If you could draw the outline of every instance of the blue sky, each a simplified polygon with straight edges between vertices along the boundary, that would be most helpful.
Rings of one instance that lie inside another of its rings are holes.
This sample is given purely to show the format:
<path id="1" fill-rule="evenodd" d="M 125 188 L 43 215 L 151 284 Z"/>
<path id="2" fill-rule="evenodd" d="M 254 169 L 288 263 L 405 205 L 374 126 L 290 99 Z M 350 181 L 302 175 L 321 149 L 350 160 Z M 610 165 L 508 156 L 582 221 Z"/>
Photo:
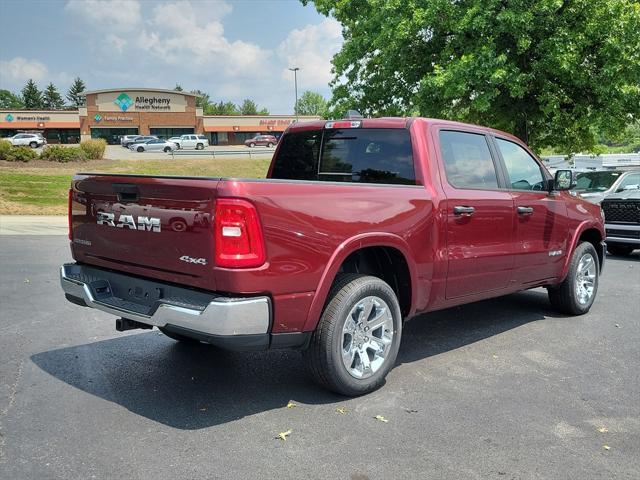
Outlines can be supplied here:
<path id="1" fill-rule="evenodd" d="M 251 98 L 275 114 L 291 113 L 293 109 L 293 74 L 286 68 L 298 65 L 298 91 L 314 90 L 329 98 L 330 59 L 342 44 L 340 25 L 334 20 L 319 15 L 312 5 L 305 7 L 297 0 L 50 0 L 46 1 L 2 0 L 0 4 L 0 88 L 18 92 L 30 77 L 43 89 L 50 80 L 65 93 L 74 76 L 80 76 L 90 89 L 130 87 L 173 88 L 177 82 L 187 89 L 199 89 L 209 93 L 212 99 L 239 102 L 245 98 Z"/>

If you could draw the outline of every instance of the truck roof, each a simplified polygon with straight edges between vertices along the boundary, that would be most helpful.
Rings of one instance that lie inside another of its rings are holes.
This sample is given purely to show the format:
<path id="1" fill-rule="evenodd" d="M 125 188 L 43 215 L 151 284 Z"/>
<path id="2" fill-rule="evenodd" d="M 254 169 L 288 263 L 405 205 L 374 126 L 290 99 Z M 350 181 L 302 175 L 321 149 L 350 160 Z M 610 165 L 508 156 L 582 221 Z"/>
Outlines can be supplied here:
<path id="1" fill-rule="evenodd" d="M 378 118 L 346 119 L 334 120 L 332 121 L 351 120 L 358 120 L 362 122 L 362 128 L 396 128 L 398 129 L 409 128 L 415 121 L 427 124 L 435 124 L 447 126 L 455 128 L 473 129 L 477 131 L 482 131 L 486 133 L 491 133 L 512 139 L 522 144 L 520 139 L 506 132 L 484 126 L 442 119 L 421 117 L 380 117 Z M 292 123 L 287 130 L 291 132 L 318 129 L 322 129 L 329 120 L 315 120 Z"/>

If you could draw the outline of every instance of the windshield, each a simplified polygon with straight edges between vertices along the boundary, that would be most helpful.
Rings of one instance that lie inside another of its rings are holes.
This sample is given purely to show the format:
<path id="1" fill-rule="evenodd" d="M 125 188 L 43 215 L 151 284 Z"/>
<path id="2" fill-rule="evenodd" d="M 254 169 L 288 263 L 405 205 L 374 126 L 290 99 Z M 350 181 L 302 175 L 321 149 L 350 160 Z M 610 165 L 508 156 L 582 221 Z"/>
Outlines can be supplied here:
<path id="1" fill-rule="evenodd" d="M 577 183 L 575 189 L 576 190 L 588 192 L 599 192 L 608 190 L 620 176 L 620 172 L 584 172 L 577 174 Z"/>

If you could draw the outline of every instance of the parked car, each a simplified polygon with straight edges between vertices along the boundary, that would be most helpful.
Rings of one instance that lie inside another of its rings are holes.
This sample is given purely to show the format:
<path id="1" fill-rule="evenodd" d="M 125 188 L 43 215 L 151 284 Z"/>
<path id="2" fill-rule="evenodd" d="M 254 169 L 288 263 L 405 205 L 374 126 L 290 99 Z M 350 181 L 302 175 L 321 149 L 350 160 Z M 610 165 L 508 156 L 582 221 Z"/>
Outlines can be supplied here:
<path id="1" fill-rule="evenodd" d="M 572 170 L 558 170 L 553 178 L 523 142 L 509 134 L 483 127 L 433 119 L 384 118 L 296 123 L 284 133 L 265 179 L 151 177 L 121 174 L 78 174 L 73 178 L 69 199 L 69 238 L 74 262 L 61 267 L 61 284 L 67 299 L 75 304 L 100 309 L 116 316 L 116 330 L 157 327 L 167 336 L 181 342 L 206 342 L 230 349 L 245 350 L 301 348 L 312 376 L 328 389 L 347 395 L 361 395 L 380 387 L 396 362 L 404 321 L 421 314 L 536 287 L 546 287 L 552 307 L 570 316 L 587 313 L 595 300 L 604 260 L 604 221 L 599 207 L 569 193 L 575 179 Z M 170 224 L 180 210 L 210 215 L 207 223 L 178 230 Z"/>
<path id="2" fill-rule="evenodd" d="M 605 222 L 607 249 L 612 255 L 618 255 L 622 256 L 631 254 L 636 249 L 640 249 L 640 189 L 626 189 L 620 192 L 609 195 L 600 203 L 605 217 Z"/>
<path id="3" fill-rule="evenodd" d="M 194 148 L 197 150 L 201 150 L 209 146 L 208 140 L 205 135 L 186 134 L 188 135 L 183 135 L 176 141 L 174 141 L 179 149 L 190 148 Z"/>
<path id="4" fill-rule="evenodd" d="M 29 146 L 33 148 L 41 147 L 47 143 L 45 138 L 40 134 L 20 133 L 6 139 L 10 141 L 13 146 Z"/>
<path id="5" fill-rule="evenodd" d="M 182 137 L 176 136 L 172 137 L 170 137 L 167 141 L 174 143 L 176 146 L 177 147 L 179 142 L 181 138 Z"/>
<path id="6" fill-rule="evenodd" d="M 122 145 L 127 148 L 130 148 L 131 145 L 135 143 L 141 143 L 145 142 L 149 140 L 158 140 L 160 139 L 156 136 L 148 135 L 140 135 L 132 139 L 127 140 L 123 142 L 122 141 Z"/>
<path id="7" fill-rule="evenodd" d="M 258 135 L 254 137 L 245 141 L 244 144 L 249 147 L 262 146 L 272 147 L 277 144 L 278 141 L 276 137 L 272 135 Z"/>
<path id="8" fill-rule="evenodd" d="M 156 139 L 149 140 L 137 141 L 130 145 L 129 149 L 133 151 L 139 152 L 156 151 L 162 151 L 166 153 L 170 152 L 175 149 L 176 149 L 176 145 L 172 142 L 164 140 Z"/>
<path id="9" fill-rule="evenodd" d="M 129 145 L 134 141 L 142 135 L 124 135 L 120 138 L 120 142 L 121 146 L 128 148 Z"/>
<path id="10" fill-rule="evenodd" d="M 583 198 L 593 203 L 598 204 L 606 197 L 613 193 L 621 192 L 628 189 L 636 189 L 640 188 L 640 170 L 630 171 L 596 171 L 582 172 L 577 174 L 577 183 L 574 191 Z"/>

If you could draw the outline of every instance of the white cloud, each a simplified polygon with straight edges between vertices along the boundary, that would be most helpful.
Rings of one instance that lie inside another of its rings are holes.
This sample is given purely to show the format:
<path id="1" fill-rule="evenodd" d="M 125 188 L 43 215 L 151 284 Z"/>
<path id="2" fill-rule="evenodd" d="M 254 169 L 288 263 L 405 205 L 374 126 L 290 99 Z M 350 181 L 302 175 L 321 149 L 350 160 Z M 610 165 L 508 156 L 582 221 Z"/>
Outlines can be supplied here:
<path id="1" fill-rule="evenodd" d="M 31 60 L 20 57 L 14 57 L 13 59 L 6 61 L 0 61 L 0 70 L 2 73 L 0 77 L 4 82 L 13 83 L 17 83 L 26 81 L 32 79 L 37 82 L 43 80 L 48 80 L 48 75 L 49 73 L 47 67 L 40 61 L 31 59 Z"/>
<path id="2" fill-rule="evenodd" d="M 146 22 L 146 27 L 138 34 L 137 42 L 139 46 L 170 64 L 188 66 L 216 65 L 229 75 L 240 75 L 253 72 L 262 66 L 271 53 L 255 44 L 238 40 L 231 42 L 224 35 L 224 27 L 220 18 L 230 12 L 232 7 L 224 2 L 213 2 L 213 6 L 204 6 L 199 3 L 197 13 L 190 1 L 181 1 L 172 3 L 160 4 L 154 8 L 152 17 Z"/>
<path id="3" fill-rule="evenodd" d="M 85 22 L 89 24 L 93 27 L 97 27 L 105 30 L 122 32 L 131 31 L 137 27 L 141 21 L 141 12 L 139 0 L 69 0 L 65 6 L 65 10 L 79 17 Z"/>
<path id="4" fill-rule="evenodd" d="M 127 44 L 127 40 L 123 38 L 113 34 L 108 34 L 106 37 L 106 41 L 110 48 L 114 49 L 119 53 L 121 53 Z"/>
<path id="5" fill-rule="evenodd" d="M 308 25 L 301 29 L 293 29 L 279 47 L 279 55 L 287 64 L 281 75 L 283 79 L 290 80 L 292 75 L 287 67 L 299 67 L 298 78 L 299 83 L 303 88 L 310 87 L 326 87 L 331 79 L 331 59 L 340 49 L 343 42 L 340 23 L 333 19 L 327 18 L 318 24 Z"/>

